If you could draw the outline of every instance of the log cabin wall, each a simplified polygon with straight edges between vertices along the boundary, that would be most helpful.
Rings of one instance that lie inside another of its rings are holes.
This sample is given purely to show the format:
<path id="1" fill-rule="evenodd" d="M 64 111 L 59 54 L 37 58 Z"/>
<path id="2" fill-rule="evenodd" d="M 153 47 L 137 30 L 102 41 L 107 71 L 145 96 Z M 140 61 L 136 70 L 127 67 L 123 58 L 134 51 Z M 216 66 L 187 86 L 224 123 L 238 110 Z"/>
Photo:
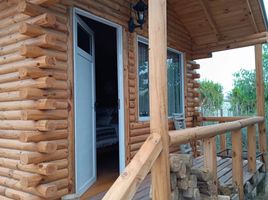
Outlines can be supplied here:
<path id="1" fill-rule="evenodd" d="M 66 7 L 59 5 L 49 9 L 44 6 L 38 5 L 41 1 L 12 1 L 2 0 L 0 3 L 0 34 L 0 200 L 13 199 L 28 200 L 55 199 L 68 193 L 68 148 L 67 131 L 68 125 L 67 121 L 68 113 L 67 99 L 68 95 L 67 84 L 67 14 Z"/>
<path id="2" fill-rule="evenodd" d="M 74 146 L 73 117 L 73 88 L 72 21 L 70 9 L 75 6 L 123 26 L 124 68 L 125 114 L 126 144 L 126 161 L 129 162 L 149 134 L 149 122 L 140 122 L 138 118 L 137 57 L 137 35 L 147 37 L 147 27 L 134 33 L 129 33 L 127 23 L 129 19 L 129 1 L 121 0 L 100 0 L 96 1 L 86 0 L 71 1 L 15 0 L 0 0 L 0 120 L 0 199 L 7 197 L 14 199 L 55 199 L 73 191 L 74 172 L 73 168 L 74 162 L 73 150 Z M 168 5 L 168 46 L 184 53 L 185 64 L 188 60 L 192 47 L 192 41 L 187 30 L 177 19 L 172 7 Z M 191 110 L 188 98 L 192 91 L 186 87 L 185 104 L 185 111 Z M 191 120 L 193 112 L 187 114 L 187 126 L 192 127 Z M 188 85 L 188 70 L 185 74 L 185 84 Z M 168 125 L 173 129 L 173 122 Z M 178 150 L 175 146 L 171 151 Z"/>

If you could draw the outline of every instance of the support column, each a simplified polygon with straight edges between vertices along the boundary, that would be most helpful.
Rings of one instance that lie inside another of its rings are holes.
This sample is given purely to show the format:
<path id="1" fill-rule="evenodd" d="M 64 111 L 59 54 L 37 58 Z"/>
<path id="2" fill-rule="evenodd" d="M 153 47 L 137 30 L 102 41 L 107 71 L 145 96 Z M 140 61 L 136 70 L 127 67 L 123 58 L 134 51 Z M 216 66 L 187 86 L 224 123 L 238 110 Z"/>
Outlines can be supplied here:
<path id="1" fill-rule="evenodd" d="M 265 103 L 264 88 L 263 71 L 262 52 L 262 45 L 260 44 L 256 45 L 255 46 L 255 51 L 256 71 L 256 92 L 257 108 L 257 112 L 258 116 L 262 116 L 265 117 Z M 266 152 L 267 154 L 267 146 L 266 127 L 265 122 L 259 124 L 259 146 L 260 152 L 264 154 L 263 159 L 264 163 L 265 161 L 266 169 L 268 169 L 267 157 Z"/>
<path id="2" fill-rule="evenodd" d="M 149 83 L 150 105 L 150 127 L 151 133 L 156 133 L 160 134 L 162 139 L 163 149 L 159 156 L 155 162 L 152 168 L 152 194 L 153 200 L 166 200 L 170 199 L 170 178 L 169 155 L 169 148 L 168 125 L 167 102 L 167 66 L 166 62 L 167 56 L 167 41 L 166 8 L 167 10 L 166 0 L 149 0 L 149 70 Z"/>

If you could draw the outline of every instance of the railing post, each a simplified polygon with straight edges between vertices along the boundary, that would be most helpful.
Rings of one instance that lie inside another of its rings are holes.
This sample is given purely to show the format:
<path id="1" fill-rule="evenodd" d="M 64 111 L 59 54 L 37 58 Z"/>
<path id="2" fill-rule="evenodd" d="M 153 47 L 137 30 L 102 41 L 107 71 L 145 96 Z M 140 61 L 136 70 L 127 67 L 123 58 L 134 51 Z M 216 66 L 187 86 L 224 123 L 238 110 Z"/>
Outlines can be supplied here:
<path id="1" fill-rule="evenodd" d="M 222 151 L 225 151 L 227 149 L 226 140 L 226 135 L 225 134 L 221 134 L 220 137 L 220 151 L 222 152 L 224 153 L 221 154 L 225 156 L 227 155 L 227 152 L 225 152 Z"/>
<path id="2" fill-rule="evenodd" d="M 252 173 L 255 173 L 256 171 L 256 127 L 255 125 L 251 125 L 247 127 L 247 139 L 248 157 L 248 171 Z"/>
<path id="3" fill-rule="evenodd" d="M 264 88 L 263 71 L 262 52 L 262 45 L 260 44 L 256 45 L 255 46 L 255 51 L 256 71 L 256 89 L 257 109 L 257 114 L 260 116 L 265 117 L 265 103 Z M 265 164 L 267 170 L 268 168 L 268 163 L 266 152 L 267 154 L 267 146 L 266 129 L 265 122 L 259 124 L 259 142 L 260 152 L 263 153 L 263 161 Z"/>
<path id="4" fill-rule="evenodd" d="M 150 106 L 150 125 L 151 133 L 155 132 L 161 135 L 163 149 L 152 168 L 152 194 L 153 200 L 170 200 L 170 178 L 169 155 L 169 145 L 168 126 L 167 103 L 167 33 L 166 16 L 167 8 L 167 4 L 166 0 L 149 0 L 149 67 L 150 65 L 149 74 L 149 84 Z"/>
<path id="5" fill-rule="evenodd" d="M 217 163 L 216 146 L 216 141 L 215 143 L 216 137 L 211 137 L 213 138 L 208 138 L 204 139 L 203 143 L 204 149 L 204 167 L 208 169 L 211 173 L 213 178 L 213 182 L 217 187 Z"/>
<path id="6" fill-rule="evenodd" d="M 239 191 L 239 199 L 244 199 L 243 180 L 243 168 L 242 149 L 242 137 L 241 128 L 240 130 L 234 131 L 232 133 L 232 178 L 233 184 L 237 186 Z"/>

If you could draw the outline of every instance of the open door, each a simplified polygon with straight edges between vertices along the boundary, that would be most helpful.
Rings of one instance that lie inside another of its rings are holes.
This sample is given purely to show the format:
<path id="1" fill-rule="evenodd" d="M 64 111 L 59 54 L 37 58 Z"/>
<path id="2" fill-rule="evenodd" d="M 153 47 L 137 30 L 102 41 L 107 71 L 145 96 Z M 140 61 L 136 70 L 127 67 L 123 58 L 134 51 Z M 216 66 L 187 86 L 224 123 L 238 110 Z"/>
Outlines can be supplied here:
<path id="1" fill-rule="evenodd" d="M 96 146 L 95 123 L 95 111 L 94 106 L 95 102 L 94 65 L 94 33 L 77 14 L 74 21 L 75 30 L 74 33 L 74 38 L 75 42 L 74 49 L 75 64 L 74 69 L 74 101 L 75 109 L 74 107 L 75 115 L 75 150 L 76 184 L 76 193 L 82 194 L 96 181 Z"/>

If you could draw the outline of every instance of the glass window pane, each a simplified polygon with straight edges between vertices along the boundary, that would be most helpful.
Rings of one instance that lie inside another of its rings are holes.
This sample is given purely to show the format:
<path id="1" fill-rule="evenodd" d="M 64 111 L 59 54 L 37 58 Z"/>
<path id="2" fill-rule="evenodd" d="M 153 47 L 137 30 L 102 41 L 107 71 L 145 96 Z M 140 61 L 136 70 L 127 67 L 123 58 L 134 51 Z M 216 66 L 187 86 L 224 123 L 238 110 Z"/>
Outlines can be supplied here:
<path id="1" fill-rule="evenodd" d="M 148 64 L 148 45 L 147 45 L 140 42 L 138 44 L 138 66 L 139 86 L 139 113 L 140 117 L 148 117 L 149 115 L 149 80 L 148 73 L 149 69 Z"/>
<path id="2" fill-rule="evenodd" d="M 168 114 L 170 117 L 174 113 L 182 113 L 182 96 L 181 73 L 181 61 L 180 54 L 170 51 L 168 51 L 167 58 L 167 63 L 168 85 L 167 83 L 168 91 Z"/>
<path id="3" fill-rule="evenodd" d="M 91 50 L 92 44 L 92 39 L 90 34 L 84 30 L 84 28 L 78 23 L 77 37 L 78 43 L 78 47 L 82 49 L 86 52 L 91 55 L 92 53 L 92 48 Z"/>
<path id="4" fill-rule="evenodd" d="M 167 76 L 168 80 L 167 84 L 168 94 L 168 114 L 170 117 L 174 113 L 182 113 L 183 111 L 182 99 L 184 98 L 182 89 L 181 58 L 181 54 L 168 50 L 167 53 Z M 149 76 L 148 49 L 148 45 L 138 41 L 138 67 L 139 101 L 139 117 L 149 117 Z"/>

